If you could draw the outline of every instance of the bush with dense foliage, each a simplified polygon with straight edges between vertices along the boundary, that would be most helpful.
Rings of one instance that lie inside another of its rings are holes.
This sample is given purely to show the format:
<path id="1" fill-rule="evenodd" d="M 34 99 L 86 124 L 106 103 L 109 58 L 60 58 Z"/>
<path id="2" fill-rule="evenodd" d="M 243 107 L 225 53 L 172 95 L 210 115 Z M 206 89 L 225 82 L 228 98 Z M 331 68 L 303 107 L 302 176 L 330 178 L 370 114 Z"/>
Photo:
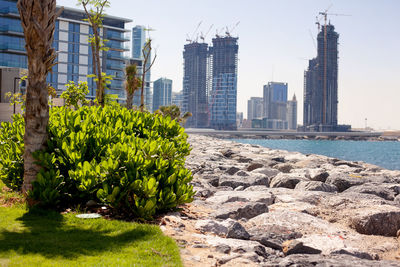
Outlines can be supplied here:
<path id="1" fill-rule="evenodd" d="M 6 122 L 2 122 L 0 128 L 0 178 L 6 186 L 13 190 L 20 190 L 22 185 L 23 179 L 23 162 L 24 140 L 25 127 L 24 120 L 21 114 L 13 115 L 13 123 Z"/>
<path id="2" fill-rule="evenodd" d="M 65 107 L 53 108 L 50 115 L 48 147 L 46 151 L 35 152 L 35 157 L 43 168 L 34 183 L 31 196 L 42 205 L 52 207 L 64 207 L 82 204 L 89 200 L 97 199 L 112 206 L 120 212 L 142 218 L 149 218 L 157 212 L 174 208 L 178 205 L 192 201 L 194 193 L 191 185 L 192 173 L 184 167 L 185 157 L 191 152 L 184 129 L 175 121 L 161 115 L 144 113 L 114 106 L 98 107 L 90 107 L 84 106 L 75 111 Z M 6 139 L 7 148 L 2 146 L 2 151 L 14 146 L 13 140 L 21 144 L 21 140 L 13 136 L 23 136 L 22 129 L 18 128 L 22 123 L 18 120 L 11 124 L 3 124 L 1 131 L 8 132 L 9 137 L 0 139 Z M 22 182 L 21 165 L 9 163 L 12 172 L 2 171 L 2 178 L 6 185 L 15 184 L 14 189 L 19 187 Z M 21 151 L 7 155 L 11 162 L 22 157 L 23 143 Z M 5 155 L 0 155 L 2 162 Z"/>

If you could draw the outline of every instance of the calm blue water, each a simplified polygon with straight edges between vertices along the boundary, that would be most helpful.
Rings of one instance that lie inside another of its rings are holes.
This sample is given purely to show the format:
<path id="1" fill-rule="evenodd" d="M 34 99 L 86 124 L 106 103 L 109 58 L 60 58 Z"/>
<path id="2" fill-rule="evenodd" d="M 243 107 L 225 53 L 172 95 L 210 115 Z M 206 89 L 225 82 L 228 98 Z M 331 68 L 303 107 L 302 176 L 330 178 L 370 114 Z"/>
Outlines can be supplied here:
<path id="1" fill-rule="evenodd" d="M 315 140 L 270 140 L 248 139 L 234 139 L 231 141 L 235 141 L 241 143 L 259 145 L 273 149 L 277 149 L 300 152 L 306 154 L 318 154 L 340 159 L 352 161 L 362 161 L 380 166 L 387 169 L 396 170 L 400 170 L 400 142 L 391 142 L 351 141 L 337 141 Z"/>

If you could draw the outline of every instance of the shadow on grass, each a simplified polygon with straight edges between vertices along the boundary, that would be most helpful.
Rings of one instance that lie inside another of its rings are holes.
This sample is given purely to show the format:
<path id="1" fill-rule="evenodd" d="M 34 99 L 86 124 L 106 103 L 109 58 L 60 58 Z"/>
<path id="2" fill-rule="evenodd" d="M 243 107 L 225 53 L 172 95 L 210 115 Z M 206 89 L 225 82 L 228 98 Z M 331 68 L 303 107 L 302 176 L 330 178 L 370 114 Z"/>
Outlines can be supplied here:
<path id="1" fill-rule="evenodd" d="M 25 227 L 24 231 L 15 232 L 6 230 L 0 231 L 0 252 L 17 251 L 18 254 L 40 254 L 46 257 L 62 257 L 72 259 L 82 255 L 93 255 L 105 251 L 109 252 L 115 249 L 119 250 L 123 246 L 133 242 L 150 240 L 156 233 L 147 227 L 138 224 L 133 230 L 129 229 L 125 231 L 119 227 L 117 221 L 114 227 L 104 227 L 105 224 L 99 224 L 96 222 L 85 222 L 85 225 L 92 224 L 87 230 L 81 225 L 75 223 L 71 225 L 66 224 L 63 216 L 55 212 L 35 210 L 25 214 L 16 220 L 21 222 Z M 112 222 L 106 222 L 111 224 Z"/>

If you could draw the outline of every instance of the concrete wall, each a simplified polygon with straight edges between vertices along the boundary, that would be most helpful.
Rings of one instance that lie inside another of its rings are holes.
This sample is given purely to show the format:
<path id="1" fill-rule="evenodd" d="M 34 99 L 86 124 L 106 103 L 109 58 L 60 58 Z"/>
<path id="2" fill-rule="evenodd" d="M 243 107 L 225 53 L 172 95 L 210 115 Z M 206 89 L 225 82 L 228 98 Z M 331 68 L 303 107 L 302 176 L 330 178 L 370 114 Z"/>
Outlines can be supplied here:
<path id="1" fill-rule="evenodd" d="M 9 121 L 13 120 L 12 119 L 11 117 L 13 113 L 13 109 L 14 107 L 8 103 L 0 103 L 0 122 Z M 18 105 L 16 105 L 16 113 L 20 113 L 21 111 L 20 106 Z"/>

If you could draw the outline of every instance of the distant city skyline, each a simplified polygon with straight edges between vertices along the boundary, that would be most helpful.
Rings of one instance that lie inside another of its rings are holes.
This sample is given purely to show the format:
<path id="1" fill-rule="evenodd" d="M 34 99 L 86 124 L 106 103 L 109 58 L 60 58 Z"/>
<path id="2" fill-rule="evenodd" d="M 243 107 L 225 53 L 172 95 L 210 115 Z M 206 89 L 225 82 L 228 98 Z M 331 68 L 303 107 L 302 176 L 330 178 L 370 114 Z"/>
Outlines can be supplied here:
<path id="1" fill-rule="evenodd" d="M 342 13 L 352 15 L 347 17 L 332 16 L 328 17 L 340 35 L 339 54 L 338 111 L 338 124 L 350 124 L 355 128 L 363 128 L 367 117 L 368 126 L 377 129 L 400 129 L 400 120 L 396 117 L 400 112 L 400 107 L 397 103 L 400 96 L 400 54 L 397 49 L 400 45 L 400 29 L 395 25 L 400 25 L 400 18 L 397 13 L 400 8 L 400 1 L 392 0 L 375 1 L 371 0 L 356 0 L 352 1 L 338 0 L 271 1 L 251 0 L 245 2 L 240 0 L 216 1 L 207 0 L 190 3 L 189 7 L 186 1 L 180 0 L 163 1 L 155 0 L 126 2 L 121 0 L 111 0 L 111 7 L 106 10 L 107 14 L 132 19 L 133 23 L 128 28 L 138 25 L 146 25 L 156 30 L 151 33 L 157 53 L 157 60 L 152 70 L 153 77 L 169 77 L 174 81 L 174 91 L 180 91 L 182 87 L 183 67 L 182 50 L 187 34 L 192 35 L 199 22 L 203 21 L 199 31 L 205 33 L 211 24 L 215 25 L 205 40 L 209 45 L 218 28 L 220 32 L 226 32 L 222 27 L 232 27 L 241 21 L 232 34 L 239 37 L 238 102 L 238 112 L 247 113 L 247 100 L 251 97 L 262 97 L 263 85 L 269 81 L 288 82 L 288 95 L 296 94 L 298 102 L 298 122 L 303 123 L 303 75 L 308 63 L 307 59 L 313 58 L 316 50 L 309 32 L 316 39 L 317 28 L 314 20 L 319 12 L 331 6 L 329 13 Z M 76 8 L 76 1 L 58 0 L 57 4 Z"/>

